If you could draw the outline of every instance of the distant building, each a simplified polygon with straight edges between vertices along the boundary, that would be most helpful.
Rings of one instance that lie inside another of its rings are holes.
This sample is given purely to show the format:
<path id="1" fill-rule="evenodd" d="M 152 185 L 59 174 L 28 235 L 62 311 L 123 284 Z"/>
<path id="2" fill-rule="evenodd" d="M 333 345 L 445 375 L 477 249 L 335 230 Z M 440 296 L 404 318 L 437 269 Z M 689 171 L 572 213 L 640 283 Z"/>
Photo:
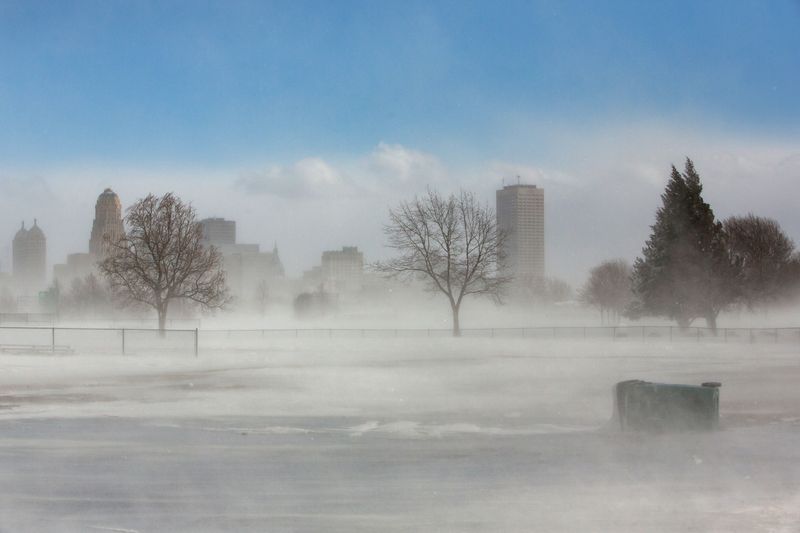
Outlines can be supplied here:
<path id="1" fill-rule="evenodd" d="M 63 290 L 68 290 L 75 279 L 82 279 L 95 272 L 96 260 L 94 254 L 84 253 L 74 253 L 67 256 L 67 260 L 65 264 L 56 264 L 53 268 L 53 275 L 54 279 Z"/>
<path id="2" fill-rule="evenodd" d="M 284 268 L 281 262 L 277 246 L 274 247 L 272 252 L 260 252 L 258 245 L 236 245 L 232 248 L 228 247 L 229 253 L 223 255 L 224 268 L 226 275 L 226 282 L 233 296 L 241 301 L 254 301 L 258 296 L 259 285 L 264 284 L 273 298 L 284 291 Z"/>
<path id="3" fill-rule="evenodd" d="M 226 220 L 222 218 L 208 218 L 198 221 L 202 229 L 204 243 L 215 246 L 222 251 L 225 248 L 236 244 L 236 221 Z"/>
<path id="4" fill-rule="evenodd" d="M 545 277 L 544 190 L 535 185 L 517 184 L 504 187 L 496 192 L 496 213 L 498 229 L 504 231 L 507 236 L 503 250 L 505 257 L 503 264 L 514 278 L 514 285 L 526 285 Z"/>
<path id="5" fill-rule="evenodd" d="M 93 222 L 89 244 L 89 253 L 99 259 L 104 258 L 108 252 L 110 246 L 108 242 L 114 242 L 124 235 L 124 228 L 122 218 L 122 209 L 121 202 L 117 194 L 110 188 L 106 188 L 98 197 L 95 208 L 95 217 Z"/>
<path id="6" fill-rule="evenodd" d="M 250 304 L 259 296 L 260 286 L 265 286 L 272 299 L 285 291 L 284 269 L 276 245 L 271 252 L 261 252 L 259 244 L 236 243 L 236 221 L 216 217 L 199 220 L 202 231 L 204 246 L 214 246 L 223 256 L 223 266 L 226 276 L 226 283 L 237 306 Z"/>
<path id="7" fill-rule="evenodd" d="M 107 188 L 98 196 L 95 206 L 95 212 L 89 240 L 89 253 L 83 252 L 69 254 L 65 263 L 53 265 L 53 279 L 61 286 L 62 290 L 69 290 L 74 280 L 85 278 L 91 274 L 99 275 L 97 268 L 97 262 L 101 260 L 108 254 L 111 242 L 115 242 L 124 235 L 124 228 L 122 216 L 122 205 L 119 197 L 111 188 Z"/>
<path id="8" fill-rule="evenodd" d="M 29 293 L 44 288 L 46 280 L 46 237 L 34 218 L 34 224 L 30 229 L 26 229 L 23 223 L 13 239 L 12 248 L 13 275 L 15 283 L 19 285 L 21 289 Z"/>
<path id="9" fill-rule="evenodd" d="M 354 246 L 346 246 L 338 251 L 323 251 L 320 272 L 323 288 L 326 292 L 339 293 L 349 293 L 360 292 L 363 288 L 364 262 L 363 253 Z"/>

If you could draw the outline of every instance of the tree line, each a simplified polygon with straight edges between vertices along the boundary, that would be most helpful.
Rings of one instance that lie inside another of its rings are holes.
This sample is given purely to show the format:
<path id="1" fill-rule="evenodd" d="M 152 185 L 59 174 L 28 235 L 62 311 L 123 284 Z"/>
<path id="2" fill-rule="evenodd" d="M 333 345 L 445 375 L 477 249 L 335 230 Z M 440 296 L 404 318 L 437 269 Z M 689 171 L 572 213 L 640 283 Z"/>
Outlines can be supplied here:
<path id="1" fill-rule="evenodd" d="M 701 178 L 689 158 L 682 173 L 673 167 L 642 254 L 632 265 L 623 259 L 607 260 L 593 268 L 578 296 L 583 303 L 599 308 L 603 323 L 616 324 L 623 317 L 663 316 L 685 328 L 701 317 L 714 330 L 720 311 L 738 305 L 753 309 L 800 293 L 800 254 L 775 220 L 750 214 L 718 221 L 710 205 L 703 200 Z M 163 331 L 170 305 L 177 300 L 208 309 L 223 308 L 230 300 L 220 253 L 214 246 L 203 246 L 201 229 L 193 207 L 170 192 L 161 197 L 150 194 L 131 205 L 125 215 L 126 234 L 108 244 L 109 254 L 97 265 L 105 284 L 93 275 L 74 282 L 63 302 L 78 313 L 105 313 L 113 306 L 151 307 L 157 313 L 159 328 Z M 484 295 L 500 303 L 512 287 L 525 298 L 543 303 L 570 298 L 571 288 L 557 279 L 536 280 L 529 286 L 511 285 L 512 277 L 504 268 L 506 234 L 498 228 L 494 211 L 466 190 L 445 197 L 431 188 L 426 194 L 389 209 L 389 220 L 384 229 L 388 246 L 397 252 L 394 258 L 372 265 L 386 276 L 425 282 L 430 290 L 448 299 L 454 335 L 460 335 L 460 311 L 466 298 Z"/>
<path id="2" fill-rule="evenodd" d="M 723 221 L 717 220 L 710 205 L 703 200 L 701 179 L 692 161 L 687 159 L 682 173 L 673 166 L 648 241 L 632 266 L 622 259 L 606 261 L 593 268 L 581 293 L 583 302 L 598 307 L 604 320 L 614 324 L 621 317 L 661 316 L 673 320 L 682 328 L 688 327 L 697 319 L 704 319 L 708 327 L 716 331 L 718 314 L 722 311 L 735 306 L 743 306 L 751 310 L 797 296 L 800 285 L 800 257 L 793 243 L 775 220 L 750 214 L 731 217 Z"/>

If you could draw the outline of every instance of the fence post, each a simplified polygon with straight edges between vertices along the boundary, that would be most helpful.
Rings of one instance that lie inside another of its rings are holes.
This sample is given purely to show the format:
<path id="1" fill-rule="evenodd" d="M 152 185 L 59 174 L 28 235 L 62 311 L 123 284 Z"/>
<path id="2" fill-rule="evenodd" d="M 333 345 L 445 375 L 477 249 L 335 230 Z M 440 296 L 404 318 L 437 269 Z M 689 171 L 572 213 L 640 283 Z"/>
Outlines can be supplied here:
<path id="1" fill-rule="evenodd" d="M 125 328 L 123 328 L 121 329 L 122 341 L 122 355 L 125 355 L 126 353 L 125 340 Z"/>
<path id="2" fill-rule="evenodd" d="M 724 342 L 727 343 L 728 329 L 729 328 L 723 328 L 723 334 Z"/>
<path id="3" fill-rule="evenodd" d="M 751 344 L 754 343 L 754 339 L 753 330 L 751 327 L 749 330 L 749 339 Z"/>
<path id="4" fill-rule="evenodd" d="M 553 327 L 553 338 L 556 338 L 556 327 Z"/>
<path id="5" fill-rule="evenodd" d="M 696 327 L 696 340 L 699 344 L 700 338 L 700 328 L 698 327 Z"/>
<path id="6" fill-rule="evenodd" d="M 199 355 L 199 328 L 195 328 L 194 335 L 194 351 L 195 357 L 196 359 Z"/>
<path id="7" fill-rule="evenodd" d="M 642 340 L 644 341 L 646 336 L 645 331 L 645 326 L 642 326 Z"/>
<path id="8" fill-rule="evenodd" d="M 776 327 L 774 330 L 774 342 L 777 343 L 778 343 L 778 330 Z"/>
<path id="9" fill-rule="evenodd" d="M 54 353 L 55 351 L 55 327 L 52 327 L 51 330 L 51 352 Z"/>
<path id="10" fill-rule="evenodd" d="M 493 338 L 495 333 L 494 328 L 491 328 L 491 332 L 490 336 Z"/>
<path id="11" fill-rule="evenodd" d="M 615 340 L 616 338 L 616 326 L 612 327 L 612 340 Z"/>
<path id="12" fill-rule="evenodd" d="M 583 338 L 586 339 L 586 328 L 584 325 L 583 330 Z"/>
<path id="13" fill-rule="evenodd" d="M 669 339 L 671 343 L 673 340 L 673 326 L 669 326 Z"/>

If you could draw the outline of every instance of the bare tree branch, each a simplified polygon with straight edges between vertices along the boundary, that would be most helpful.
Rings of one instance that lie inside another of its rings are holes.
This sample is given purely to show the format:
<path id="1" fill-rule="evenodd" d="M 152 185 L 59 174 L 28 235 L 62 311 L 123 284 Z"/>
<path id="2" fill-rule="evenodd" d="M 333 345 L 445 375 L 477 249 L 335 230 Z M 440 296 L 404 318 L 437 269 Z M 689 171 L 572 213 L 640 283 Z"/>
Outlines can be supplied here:
<path id="1" fill-rule="evenodd" d="M 499 301 L 510 278 L 501 271 L 503 243 L 506 237 L 498 228 L 493 210 L 480 204 L 472 193 L 464 191 L 446 198 L 430 188 L 426 196 L 402 203 L 389 211 L 389 223 L 383 228 L 390 247 L 398 251 L 400 255 L 386 262 L 376 263 L 376 269 L 390 276 L 409 278 L 424 277 L 428 281 L 429 289 L 444 294 L 449 300 L 453 315 L 453 330 L 455 335 L 461 334 L 458 319 L 460 307 L 464 298 L 469 295 L 487 295 Z"/>
<path id="2" fill-rule="evenodd" d="M 159 319 L 159 328 L 163 331 L 170 302 L 177 299 L 187 299 L 207 308 L 221 308 L 229 301 L 222 264 L 221 254 L 213 247 L 204 247 L 202 243 L 202 231 L 196 219 L 195 212 L 191 205 L 183 203 L 177 196 L 169 193 L 161 197 L 150 194 L 137 202 L 128 209 L 125 220 L 129 232 L 114 242 L 110 242 L 110 253 L 99 265 L 101 271 L 106 277 L 115 293 L 127 304 L 136 302 L 156 308 Z"/>

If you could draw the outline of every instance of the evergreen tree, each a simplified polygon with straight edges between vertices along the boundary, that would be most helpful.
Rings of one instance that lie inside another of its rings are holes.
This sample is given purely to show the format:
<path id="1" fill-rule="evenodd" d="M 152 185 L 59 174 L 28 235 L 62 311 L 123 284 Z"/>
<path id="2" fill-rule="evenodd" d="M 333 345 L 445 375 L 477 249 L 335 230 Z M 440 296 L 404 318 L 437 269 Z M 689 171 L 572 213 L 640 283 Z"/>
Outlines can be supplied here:
<path id="1" fill-rule="evenodd" d="M 680 327 L 686 328 L 697 318 L 704 318 L 708 326 L 716 332 L 716 320 L 720 311 L 734 301 L 737 272 L 727 253 L 724 230 L 721 223 L 716 221 L 711 207 L 702 198 L 702 184 L 691 160 L 687 159 L 682 175 L 673 165 L 670 179 L 662 196 L 663 205 L 657 212 L 651 235 L 643 249 L 643 256 L 635 261 L 633 273 L 633 286 L 637 299 L 635 310 L 638 314 L 661 316 L 676 320 Z"/>

